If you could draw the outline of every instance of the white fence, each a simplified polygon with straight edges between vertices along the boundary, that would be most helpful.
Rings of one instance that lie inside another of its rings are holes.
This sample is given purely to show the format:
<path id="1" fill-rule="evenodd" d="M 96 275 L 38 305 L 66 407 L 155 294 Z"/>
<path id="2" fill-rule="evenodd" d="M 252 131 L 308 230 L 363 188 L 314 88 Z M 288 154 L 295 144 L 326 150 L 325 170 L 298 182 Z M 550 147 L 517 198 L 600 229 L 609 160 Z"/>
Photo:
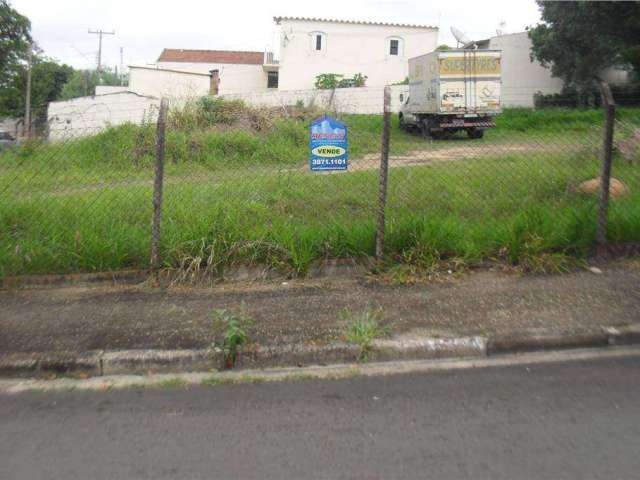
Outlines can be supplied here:
<path id="1" fill-rule="evenodd" d="M 306 106 L 315 105 L 330 110 L 334 110 L 344 113 L 378 114 L 383 112 L 383 103 L 384 87 L 362 87 L 358 88 L 344 88 L 333 90 L 294 90 L 288 91 L 274 90 L 263 92 L 228 94 L 220 95 L 226 99 L 241 99 L 249 105 L 271 107 L 284 107 L 301 103 Z M 400 94 L 408 91 L 408 85 L 397 85 L 391 87 L 392 91 L 392 111 L 398 112 L 400 107 Z"/>
<path id="2" fill-rule="evenodd" d="M 154 97 L 142 96 L 129 91 L 90 97 L 83 97 L 70 100 L 50 103 L 48 109 L 49 140 L 58 140 L 95 134 L 109 126 L 118 125 L 129 122 L 139 124 L 145 121 L 156 121 L 160 100 Z"/>

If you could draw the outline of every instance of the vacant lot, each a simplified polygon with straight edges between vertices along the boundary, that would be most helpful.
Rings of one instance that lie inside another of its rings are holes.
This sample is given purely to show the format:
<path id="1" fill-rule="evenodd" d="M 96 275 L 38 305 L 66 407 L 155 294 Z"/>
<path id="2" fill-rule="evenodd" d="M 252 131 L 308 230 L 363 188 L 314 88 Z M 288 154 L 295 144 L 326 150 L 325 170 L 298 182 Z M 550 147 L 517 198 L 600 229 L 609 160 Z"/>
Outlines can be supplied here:
<path id="1" fill-rule="evenodd" d="M 233 116 L 196 112 L 173 114 L 168 128 L 163 225 L 163 260 L 167 266 L 218 269 L 234 263 L 260 263 L 296 274 L 305 272 L 314 260 L 330 257 L 361 257 L 373 254 L 378 180 L 377 170 L 382 121 L 378 116 L 348 116 L 351 170 L 343 174 L 318 174 L 307 171 L 308 140 L 307 127 L 313 111 L 289 119 L 234 106 Z M 568 258 L 583 256 L 592 244 L 595 232 L 595 199 L 576 192 L 577 184 L 598 175 L 602 129 L 602 111 L 516 110 L 506 112 L 483 140 L 471 141 L 462 136 L 432 143 L 399 130 L 394 119 L 388 208 L 387 251 L 391 261 L 428 267 L 443 261 L 459 266 L 492 257 L 533 269 L 562 268 Z M 146 267 L 149 253 L 154 141 L 154 126 L 124 125 L 89 138 L 50 145 L 34 142 L 0 156 L 0 275 L 31 273 L 88 271 Z M 610 239 L 616 241 L 640 241 L 640 165 L 615 157 L 614 176 L 627 184 L 631 193 L 612 203 Z M 619 119 L 627 126 L 640 125 L 640 111 L 629 109 L 620 111 Z M 225 114 L 226 104 L 214 106 Z"/>

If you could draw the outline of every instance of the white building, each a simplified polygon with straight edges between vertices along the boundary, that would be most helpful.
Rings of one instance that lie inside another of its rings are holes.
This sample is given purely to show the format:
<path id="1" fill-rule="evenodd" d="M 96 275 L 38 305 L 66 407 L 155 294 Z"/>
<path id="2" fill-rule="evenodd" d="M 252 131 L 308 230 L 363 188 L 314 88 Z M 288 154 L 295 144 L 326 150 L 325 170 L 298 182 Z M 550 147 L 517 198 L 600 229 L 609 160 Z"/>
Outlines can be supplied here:
<path id="1" fill-rule="evenodd" d="M 510 34 L 506 34 L 489 38 L 475 43 L 480 48 L 497 49 L 502 51 L 502 102 L 504 106 L 513 106 L 532 107 L 534 103 L 534 93 L 551 94 L 562 93 L 563 81 L 559 78 L 552 76 L 550 69 L 542 66 L 539 62 L 531 60 L 530 56 L 532 43 L 526 31 Z M 624 84 L 629 82 L 629 72 L 623 69 L 615 67 L 611 67 L 602 72 L 603 79 L 612 84 Z"/>
<path id="2" fill-rule="evenodd" d="M 201 73 L 193 71 L 168 69 L 157 66 L 139 66 L 131 65 L 129 68 L 129 84 L 128 89 L 133 92 L 148 96 L 174 98 L 191 98 L 200 97 L 209 94 L 211 87 L 211 81 L 212 77 L 211 73 Z"/>
<path id="3" fill-rule="evenodd" d="M 501 64 L 502 72 L 502 104 L 509 107 L 518 106 L 531 108 L 534 104 L 534 94 L 538 92 L 545 94 L 561 93 L 563 82 L 560 78 L 553 77 L 549 68 L 543 67 L 539 62 L 530 60 L 531 41 L 526 31 L 517 33 L 500 35 L 476 43 L 479 48 L 497 49 L 502 51 L 502 60 Z"/>
<path id="4" fill-rule="evenodd" d="M 324 73 L 333 73 L 350 77 L 359 73 L 367 77 L 366 86 L 379 87 L 403 81 L 408 75 L 408 58 L 434 50 L 437 45 L 438 28 L 428 26 L 306 18 L 276 17 L 274 20 L 279 31 L 279 50 L 277 56 L 274 52 L 165 49 L 155 64 L 130 66 L 130 90 L 144 95 L 163 96 L 187 96 L 208 94 L 211 71 L 219 71 L 219 95 L 264 92 L 271 90 L 314 90 L 317 76 Z"/>
<path id="5" fill-rule="evenodd" d="M 367 77 L 366 86 L 377 87 L 403 81 L 408 75 L 408 59 L 412 57 L 433 51 L 437 46 L 438 28 L 429 26 L 292 17 L 275 17 L 275 22 L 280 28 L 280 43 L 279 62 L 269 66 L 278 72 L 278 88 L 282 90 L 313 89 L 317 75 L 325 73 L 341 74 L 348 78 L 360 72 Z"/>
<path id="6" fill-rule="evenodd" d="M 157 68 L 178 71 L 185 71 L 209 75 L 214 70 L 218 70 L 220 79 L 220 93 L 236 93 L 266 90 L 268 86 L 268 73 L 264 65 L 266 56 L 264 52 L 254 51 L 190 50 L 164 49 L 156 64 Z"/>
<path id="7" fill-rule="evenodd" d="M 212 72 L 217 71 L 219 82 L 218 94 L 243 93 L 268 90 L 269 86 L 268 72 L 264 67 L 265 52 L 173 49 L 164 49 L 156 63 L 129 66 L 129 90 L 144 95 L 160 97 L 183 98 L 197 97 L 209 94 L 212 87 Z"/>

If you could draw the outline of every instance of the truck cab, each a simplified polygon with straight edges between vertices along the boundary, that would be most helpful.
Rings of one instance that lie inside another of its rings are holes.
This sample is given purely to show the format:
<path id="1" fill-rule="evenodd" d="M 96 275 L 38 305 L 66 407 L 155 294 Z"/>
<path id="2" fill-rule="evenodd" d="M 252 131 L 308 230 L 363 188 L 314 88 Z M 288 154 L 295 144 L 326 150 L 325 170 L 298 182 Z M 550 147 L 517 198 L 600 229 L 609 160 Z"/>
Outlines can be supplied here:
<path id="1" fill-rule="evenodd" d="M 409 131 L 418 127 L 419 121 L 415 115 L 411 112 L 408 106 L 410 99 L 410 94 L 401 93 L 399 97 L 400 102 L 399 121 L 400 128 Z"/>

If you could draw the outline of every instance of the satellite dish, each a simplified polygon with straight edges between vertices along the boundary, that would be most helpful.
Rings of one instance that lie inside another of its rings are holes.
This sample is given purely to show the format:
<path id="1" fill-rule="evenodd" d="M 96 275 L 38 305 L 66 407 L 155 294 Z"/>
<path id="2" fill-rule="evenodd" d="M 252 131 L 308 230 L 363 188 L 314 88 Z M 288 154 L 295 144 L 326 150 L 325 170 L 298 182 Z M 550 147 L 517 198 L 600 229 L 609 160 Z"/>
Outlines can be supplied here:
<path id="1" fill-rule="evenodd" d="M 467 37 L 465 33 L 455 27 L 451 26 L 451 32 L 456 39 L 458 43 L 458 44 L 462 44 L 465 45 L 471 43 L 473 43 L 472 40 Z"/>
<path id="2" fill-rule="evenodd" d="M 504 35 L 506 32 L 506 22 L 505 20 L 501 20 L 499 24 L 498 29 L 496 29 L 496 35 L 499 36 Z"/>

